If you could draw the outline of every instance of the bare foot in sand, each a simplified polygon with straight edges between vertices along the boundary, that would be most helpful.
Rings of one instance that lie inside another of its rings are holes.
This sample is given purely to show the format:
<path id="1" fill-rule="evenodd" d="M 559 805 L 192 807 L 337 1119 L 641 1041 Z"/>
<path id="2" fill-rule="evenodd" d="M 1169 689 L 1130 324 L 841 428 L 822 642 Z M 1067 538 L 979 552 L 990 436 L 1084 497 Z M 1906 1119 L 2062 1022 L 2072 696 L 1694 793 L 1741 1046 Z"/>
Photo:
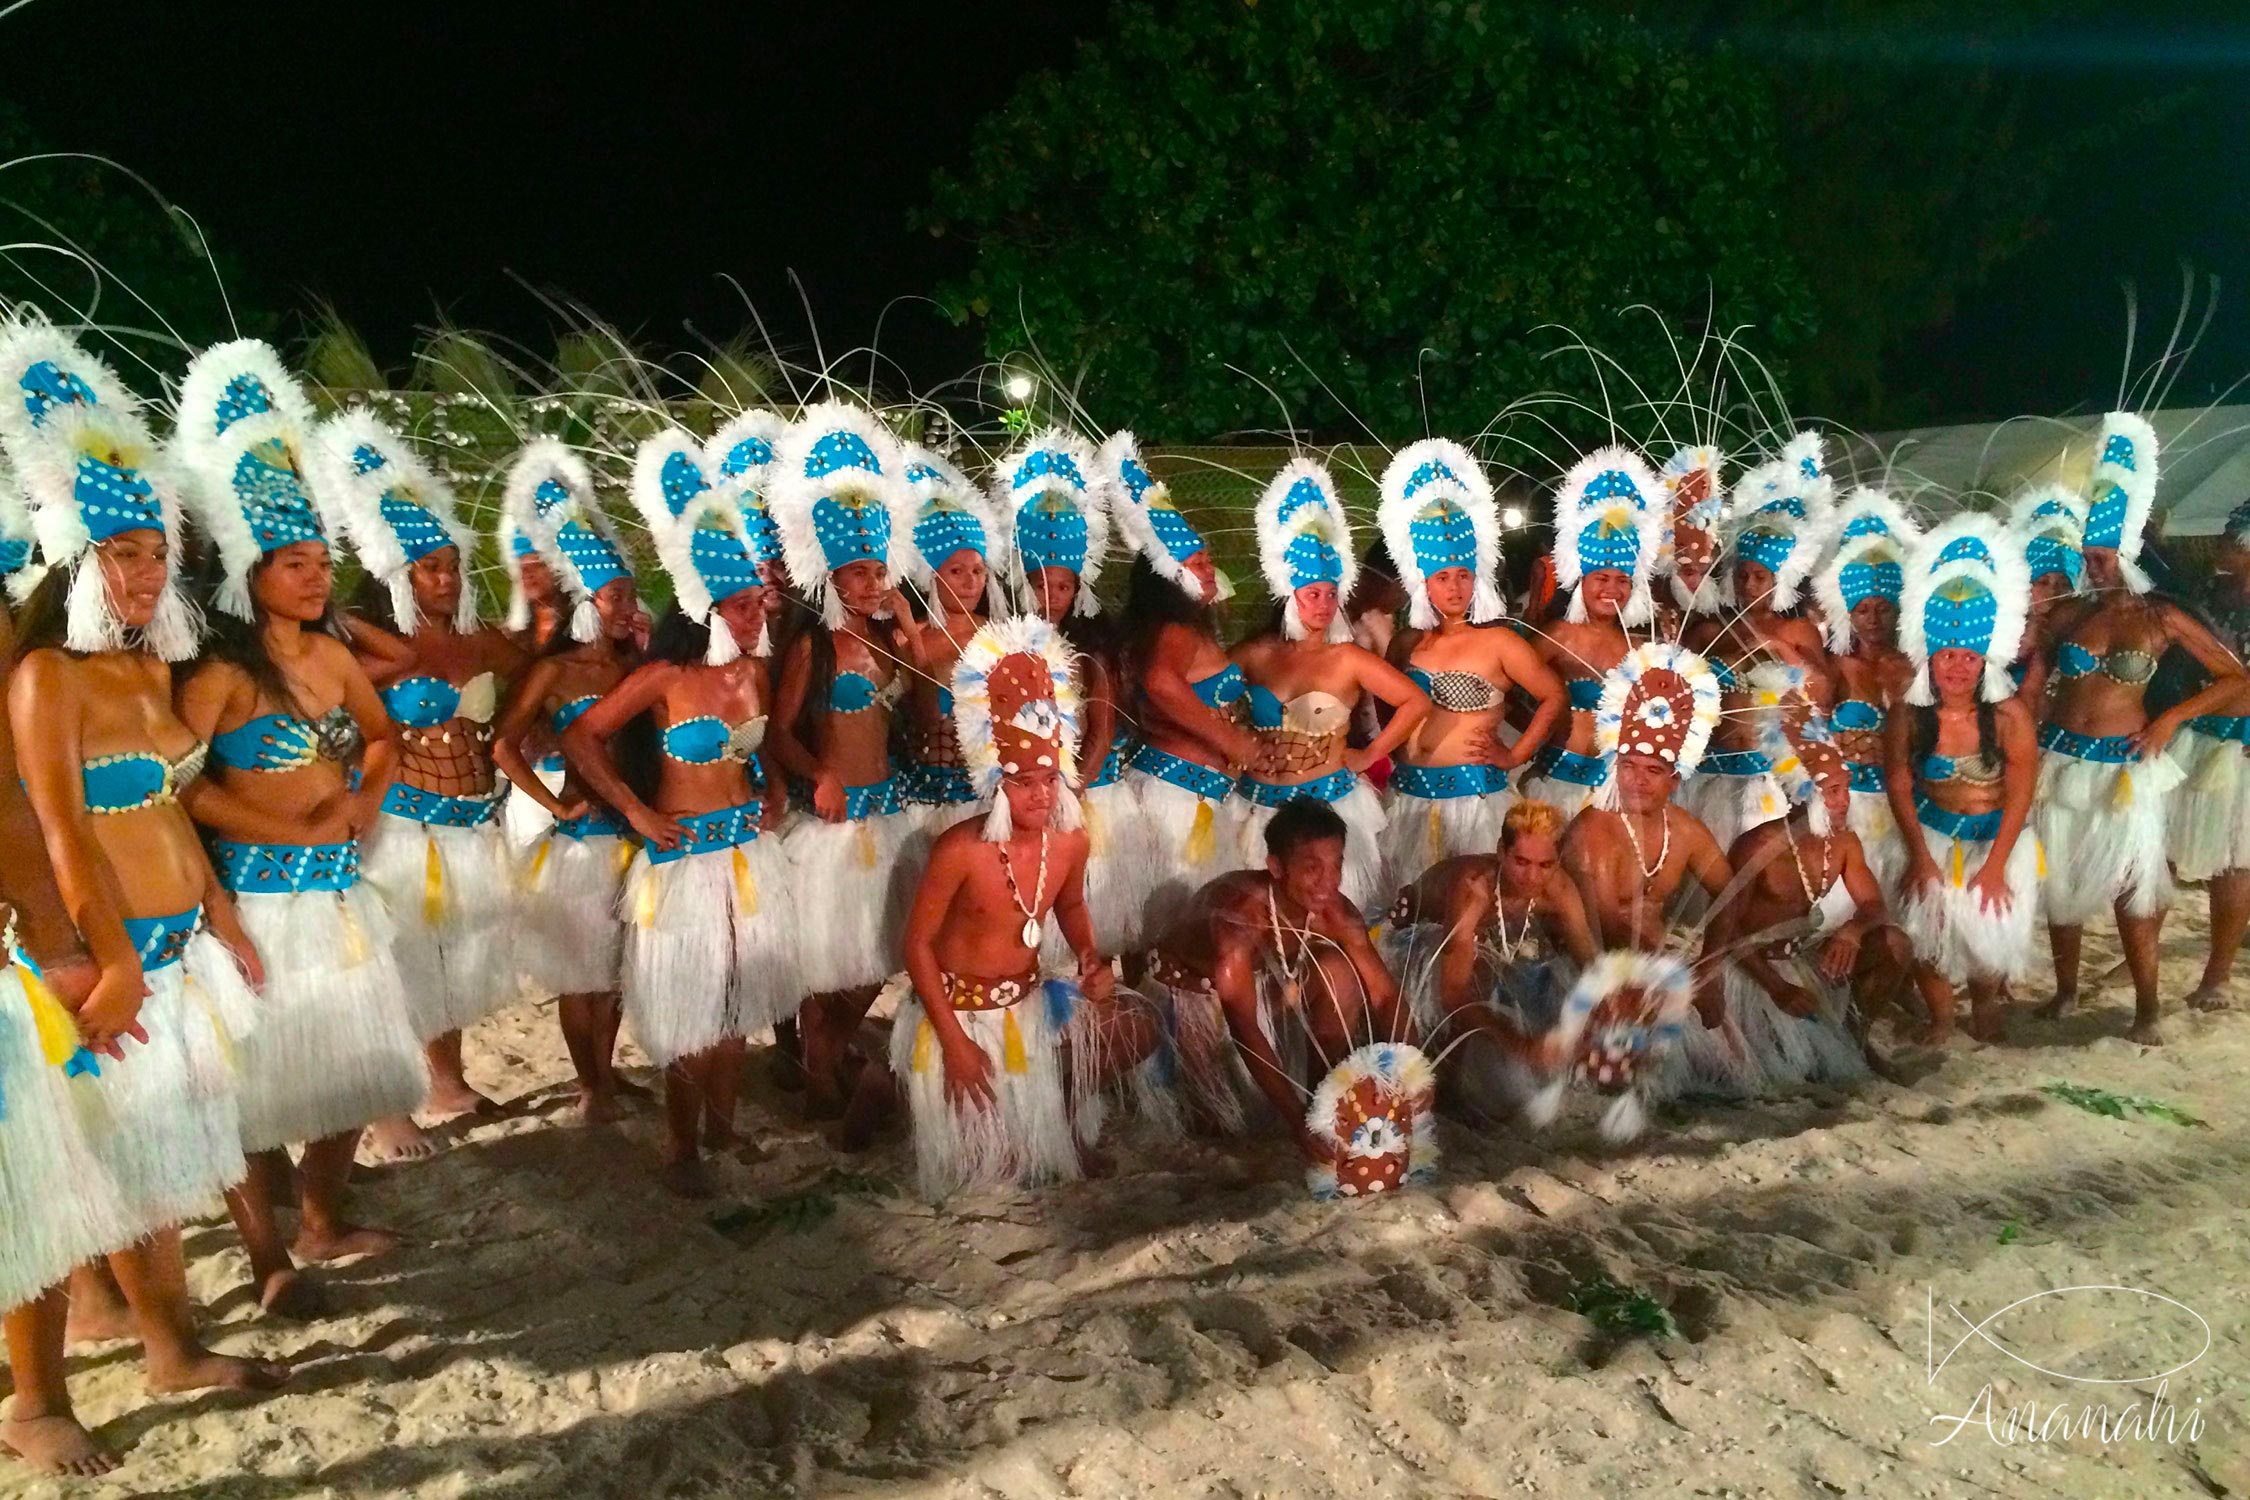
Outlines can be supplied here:
<path id="1" fill-rule="evenodd" d="M 409 1117 L 379 1121 L 367 1128 L 362 1149 L 368 1159 L 379 1164 L 386 1164 L 424 1160 L 439 1154 L 440 1146 Z"/>
<path id="2" fill-rule="evenodd" d="M 2210 1013 L 2227 1011 L 2233 1009 L 2233 1002 L 2226 986 L 2207 983 L 2201 985 L 2187 997 L 2186 1004 L 2191 1008 L 2201 1012 Z"/>
<path id="3" fill-rule="evenodd" d="M 2004 1039 L 2007 1017 L 2005 1005 L 1995 1004 L 1972 1012 L 1969 1031 L 1973 1039 L 1981 1043 L 1998 1043 Z"/>
<path id="4" fill-rule="evenodd" d="M 2163 1045 L 2164 1041 L 2159 1023 L 2152 1021 L 2138 1022 L 2126 1032 L 2127 1039 L 2141 1045 L 2154 1047 Z"/>
<path id="5" fill-rule="evenodd" d="M 441 1085 L 434 1089 L 427 1105 L 427 1113 L 442 1122 L 466 1116 L 496 1117 L 504 1113 L 502 1106 L 463 1083 L 458 1088 Z"/>
<path id="6" fill-rule="evenodd" d="M 660 1171 L 659 1180 L 667 1190 L 680 1197 L 695 1200 L 711 1198 L 714 1189 L 701 1156 L 683 1158 L 665 1163 Z"/>
<path id="7" fill-rule="evenodd" d="M 616 1122 L 621 1113 L 616 1092 L 581 1085 L 575 1112 L 581 1124 L 596 1125 Z"/>
<path id="8" fill-rule="evenodd" d="M 2045 1020 L 2057 1020 L 2068 1016 L 2075 1012 L 2079 997 L 2075 990 L 2058 990 L 2050 1001 L 2037 1012 L 2039 1018 Z"/>
<path id="9" fill-rule="evenodd" d="M 307 1321 L 325 1314 L 329 1310 L 325 1292 L 316 1281 L 293 1267 L 273 1272 L 265 1278 L 259 1289 L 259 1304 L 269 1314 L 297 1321 Z"/>
<path id="10" fill-rule="evenodd" d="M 324 1264 L 360 1256 L 378 1256 L 396 1249 L 401 1242 L 401 1235 L 363 1226 L 348 1225 L 324 1234 L 316 1234 L 309 1229 L 301 1229 L 293 1248 L 294 1255 L 300 1260 Z"/>
<path id="11" fill-rule="evenodd" d="M 0 1446 L 41 1472 L 62 1477 L 89 1478 L 107 1474 L 119 1468 L 120 1460 L 97 1446 L 89 1434 L 72 1415 L 54 1415 L 0 1421 Z"/>
<path id="12" fill-rule="evenodd" d="M 148 1364 L 147 1381 L 151 1393 L 164 1394 L 210 1389 L 222 1389 L 260 1392 L 277 1390 L 287 1382 L 290 1372 L 287 1364 L 234 1358 L 203 1350 L 175 1365 L 160 1365 L 152 1355 Z"/>

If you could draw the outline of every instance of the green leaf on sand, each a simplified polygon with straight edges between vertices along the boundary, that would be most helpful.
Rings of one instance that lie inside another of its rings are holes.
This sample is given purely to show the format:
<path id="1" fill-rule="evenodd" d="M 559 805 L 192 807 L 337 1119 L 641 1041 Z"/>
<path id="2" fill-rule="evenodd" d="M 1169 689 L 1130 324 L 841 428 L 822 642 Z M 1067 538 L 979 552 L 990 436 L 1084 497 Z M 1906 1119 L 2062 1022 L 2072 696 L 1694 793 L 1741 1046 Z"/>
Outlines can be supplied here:
<path id="1" fill-rule="evenodd" d="M 2041 1088 L 2043 1094 L 2092 1113 L 2120 1120 L 2144 1116 L 2191 1128 L 2208 1128 L 2206 1122 L 2182 1109 L 2145 1096 L 2121 1094 L 2095 1087 L 2056 1081 Z"/>
<path id="2" fill-rule="evenodd" d="M 1652 1337 L 1678 1337 L 1678 1330 L 1667 1308 L 1643 1291 L 1621 1285 L 1604 1274 L 1579 1283 L 1570 1294 L 1569 1306 L 1605 1332 L 1617 1334 L 1637 1334 Z"/>

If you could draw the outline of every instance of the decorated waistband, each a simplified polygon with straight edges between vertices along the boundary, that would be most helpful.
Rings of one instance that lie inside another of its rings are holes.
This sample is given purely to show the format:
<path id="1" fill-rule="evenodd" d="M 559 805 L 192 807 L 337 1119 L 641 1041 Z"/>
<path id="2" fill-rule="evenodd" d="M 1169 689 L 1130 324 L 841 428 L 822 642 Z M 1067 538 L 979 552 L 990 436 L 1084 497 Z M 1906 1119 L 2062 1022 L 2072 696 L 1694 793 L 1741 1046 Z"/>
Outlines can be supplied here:
<path id="1" fill-rule="evenodd" d="M 19 946 L 9 945 L 4 958 L 18 969 L 24 999 L 31 1014 L 33 1031 L 41 1054 L 48 1065 L 64 1068 L 65 1077 L 100 1076 L 99 1058 L 81 1042 L 75 1018 L 62 1004 L 45 981 L 41 967 Z M 0 1121 L 6 1118 L 5 1092 L 0 1090 Z"/>
<path id="2" fill-rule="evenodd" d="M 625 836 L 629 827 L 620 816 L 606 806 L 598 806 L 579 816 L 556 820 L 551 827 L 554 835 L 575 840 L 599 836 Z"/>
<path id="3" fill-rule="evenodd" d="M 2250 716 L 2205 715 L 2189 720 L 2185 728 L 2213 739 L 2233 741 L 2250 745 Z"/>
<path id="4" fill-rule="evenodd" d="M 1754 750 L 1719 750 L 1708 752 L 1696 769 L 1701 773 L 1740 777 L 1764 774 L 1772 769 L 1770 758 L 1763 752 Z"/>
<path id="5" fill-rule="evenodd" d="M 203 908 L 199 905 L 184 912 L 171 915 L 145 918 L 125 917 L 123 926 L 138 955 L 143 973 L 151 973 L 177 963 L 201 921 Z"/>
<path id="6" fill-rule="evenodd" d="M 560 751 L 552 751 L 541 757 L 535 764 L 534 769 L 545 774 L 560 774 L 566 771 L 566 759 Z"/>
<path id="7" fill-rule="evenodd" d="M 745 804 L 677 818 L 686 835 L 678 845 L 668 851 L 650 846 L 648 853 L 651 865 L 662 865 L 693 855 L 734 848 L 754 842 L 758 838 L 762 804 L 760 799 L 753 799 Z"/>
<path id="8" fill-rule="evenodd" d="M 1149 954 L 1145 974 L 1149 981 L 1177 991 L 1215 996 L 1217 992 L 1214 979 L 1179 962 L 1161 949 L 1155 949 Z"/>
<path id="9" fill-rule="evenodd" d="M 1186 760 L 1149 744 L 1143 744 L 1132 752 L 1130 763 L 1133 769 L 1212 801 L 1222 801 L 1234 785 L 1234 780 L 1223 771 Z"/>
<path id="10" fill-rule="evenodd" d="M 920 764 L 909 767 L 900 778 L 906 783 L 905 792 L 907 800 L 920 805 L 943 806 L 970 804 L 979 800 L 965 766 Z"/>
<path id="11" fill-rule="evenodd" d="M 844 787 L 846 802 L 845 821 L 862 821 L 872 816 L 900 813 L 905 809 L 907 799 L 902 783 L 911 770 L 862 786 Z M 792 777 L 789 789 L 798 806 L 809 810 L 814 807 L 813 785 L 808 781 Z"/>
<path id="12" fill-rule="evenodd" d="M 1539 775 L 1555 780 L 1582 786 L 1597 787 L 1606 783 L 1609 774 L 1607 763 L 1598 757 L 1580 754 L 1556 747 L 1549 746 L 1541 749 L 1534 757 L 1533 765 Z"/>
<path id="13" fill-rule="evenodd" d="M 1128 742 L 1121 738 L 1113 741 L 1096 775 L 1087 785 L 1087 790 L 1112 785 L 1118 781 L 1131 754 Z"/>
<path id="14" fill-rule="evenodd" d="M 221 885 L 234 894 L 291 894 L 310 891 L 349 891 L 359 882 L 360 854 L 357 840 L 317 845 L 289 845 L 213 840 L 208 848 Z"/>
<path id="15" fill-rule="evenodd" d="M 1924 826 L 1964 842 L 1988 843 L 1996 839 L 2004 813 L 1997 809 L 1981 814 L 1968 814 L 1953 812 L 1940 807 L 1919 791 L 1914 799 L 1918 819 Z"/>
<path id="16" fill-rule="evenodd" d="M 1278 808 L 1297 798 L 1310 798 L 1329 803 L 1337 802 L 1349 794 L 1358 783 L 1357 774 L 1347 768 L 1340 769 L 1309 782 L 1284 784 L 1266 782 L 1245 776 L 1236 785 L 1236 790 L 1246 799 L 1256 805 L 1269 808 Z"/>
<path id="17" fill-rule="evenodd" d="M 1876 763 L 1847 762 L 1851 791 L 1879 794 L 1886 792 L 1887 786 L 1884 766 Z"/>
<path id="18" fill-rule="evenodd" d="M 475 827 L 490 822 L 498 813 L 501 793 L 496 791 L 469 798 L 430 792 L 395 781 L 385 793 L 381 811 L 407 820 L 432 826 Z"/>
<path id="19" fill-rule="evenodd" d="M 2070 730 L 2058 724 L 2050 723 L 2041 727 L 2038 738 L 2041 747 L 2072 758 L 2095 763 L 2120 765 L 2139 759 L 2128 736 L 2091 736 Z"/>
<path id="20" fill-rule="evenodd" d="M 1447 766 L 1423 766 L 1395 761 L 1389 785 L 1397 793 L 1426 800 L 1449 800 L 1487 795 L 1505 791 L 1508 785 L 1506 772 L 1487 763 Z"/>
<path id="21" fill-rule="evenodd" d="M 1034 971 L 1018 976 L 999 979 L 987 979 L 951 974 L 947 975 L 949 1005 L 955 1011 L 989 1011 L 1011 1007 L 1036 992 L 1040 984 L 1039 975 Z"/>

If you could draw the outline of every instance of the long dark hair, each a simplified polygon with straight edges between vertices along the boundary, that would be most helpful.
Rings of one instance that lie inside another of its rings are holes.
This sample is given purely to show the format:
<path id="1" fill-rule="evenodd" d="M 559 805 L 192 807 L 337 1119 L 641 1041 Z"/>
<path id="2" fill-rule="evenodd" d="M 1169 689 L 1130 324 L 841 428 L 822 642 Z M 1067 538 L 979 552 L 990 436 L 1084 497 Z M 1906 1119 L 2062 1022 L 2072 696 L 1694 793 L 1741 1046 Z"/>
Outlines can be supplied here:
<path id="1" fill-rule="evenodd" d="M 15 652 L 18 662 L 35 649 L 60 649 L 73 657 L 82 657 L 87 654 L 71 650 L 65 643 L 68 631 L 68 594 L 75 569 L 67 566 L 52 566 L 15 614 Z M 98 560 L 89 557 L 82 566 L 98 566 Z"/>
<path id="2" fill-rule="evenodd" d="M 314 716 L 299 699 L 278 664 L 272 659 L 263 635 L 263 621 L 245 622 L 206 603 L 206 632 L 199 660 L 224 662 L 245 672 L 262 698 L 307 720 Z M 213 549 L 205 549 L 191 559 L 189 573 L 194 597 L 201 601 L 213 600 L 224 577 Z M 346 645 L 350 644 L 332 594 L 320 617 L 304 625 L 305 632 L 329 635 Z M 271 562 L 272 554 L 263 555 L 247 574 L 246 587 L 253 588 L 257 578 Z"/>
<path id="3" fill-rule="evenodd" d="M 1179 586 L 1160 576 L 1144 556 L 1135 558 L 1128 580 L 1126 602 L 1115 640 L 1120 668 L 1133 683 L 1143 680 L 1163 628 L 1173 625 L 1185 626 L 1217 639 L 1219 621 L 1214 605 L 1192 599 Z"/>
<path id="4" fill-rule="evenodd" d="M 1914 706 L 1914 718 L 1910 737 L 1911 765 L 1918 769 L 1924 758 L 1935 751 L 1938 741 L 1939 719 L 1936 705 Z M 1976 702 L 1976 715 L 1979 756 L 1991 764 L 2000 763 L 1995 705 L 1985 701 L 1980 692 Z"/>

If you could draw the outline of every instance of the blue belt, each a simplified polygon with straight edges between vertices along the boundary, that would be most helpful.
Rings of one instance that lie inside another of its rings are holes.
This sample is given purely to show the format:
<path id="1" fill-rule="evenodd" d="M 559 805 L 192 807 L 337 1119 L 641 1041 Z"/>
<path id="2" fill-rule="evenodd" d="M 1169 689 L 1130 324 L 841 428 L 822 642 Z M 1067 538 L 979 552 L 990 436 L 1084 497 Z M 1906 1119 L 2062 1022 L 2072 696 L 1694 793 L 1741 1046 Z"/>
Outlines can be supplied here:
<path id="1" fill-rule="evenodd" d="M 2042 748 L 2084 761 L 2108 764 L 2123 764 L 2139 759 L 2127 736 L 2090 736 L 2050 723 L 2039 729 L 2039 742 Z"/>
<path id="2" fill-rule="evenodd" d="M 904 772 L 908 799 L 914 803 L 937 806 L 970 804 L 979 800 L 965 767 L 946 765 L 913 765 Z"/>
<path id="3" fill-rule="evenodd" d="M 208 846 L 221 886 L 235 894 L 283 894 L 310 891 L 347 891 L 359 883 L 360 853 L 357 840 L 318 845 L 291 845 L 213 840 Z"/>
<path id="4" fill-rule="evenodd" d="M 572 818 L 556 820 L 552 826 L 553 834 L 578 841 L 595 836 L 625 836 L 629 826 L 612 810 L 604 806 L 597 806 L 586 813 Z"/>
<path id="5" fill-rule="evenodd" d="M 178 914 L 146 918 L 125 917 L 123 926 L 138 955 L 144 973 L 153 972 L 177 963 L 202 918 L 202 908 L 198 906 Z"/>
<path id="6" fill-rule="evenodd" d="M 1186 760 L 1149 744 L 1143 744 L 1133 752 L 1130 761 L 1132 768 L 1209 800 L 1222 801 L 1234 785 L 1233 779 L 1223 771 Z"/>
<path id="7" fill-rule="evenodd" d="M 668 851 L 650 846 L 648 854 L 651 865 L 669 863 L 692 855 L 741 846 L 755 841 L 759 836 L 761 799 L 755 799 L 741 805 L 676 819 L 686 833 L 680 844 Z"/>
<path id="8" fill-rule="evenodd" d="M 1118 781 L 1129 758 L 1129 745 L 1125 739 L 1120 738 L 1113 741 L 1096 775 L 1087 785 L 1088 790 L 1114 784 Z"/>
<path id="9" fill-rule="evenodd" d="M 1847 762 L 1851 791 L 1880 794 L 1885 792 L 1887 787 L 1884 765 L 1872 763 Z"/>
<path id="10" fill-rule="evenodd" d="M 899 784 L 902 776 L 894 775 L 880 782 L 844 788 L 846 799 L 845 821 L 862 821 L 872 815 L 898 813 L 904 810 L 905 798 Z M 790 781 L 791 793 L 799 806 L 811 810 L 815 806 L 812 782 L 792 777 Z"/>
<path id="11" fill-rule="evenodd" d="M 1938 806 L 1924 794 L 1917 792 L 1915 799 L 1916 816 L 1925 826 L 1964 842 L 1988 843 L 1996 839 L 2003 817 L 2001 809 L 1974 815 L 1951 812 Z"/>
<path id="12" fill-rule="evenodd" d="M 1697 768 L 1699 772 L 1738 777 L 1758 775 L 1771 771 L 1771 761 L 1765 753 L 1755 750 L 1721 750 L 1708 753 Z"/>
<path id="13" fill-rule="evenodd" d="M 411 821 L 429 825 L 460 827 L 474 827 L 490 822 L 497 814 L 500 799 L 497 792 L 471 797 L 462 797 L 430 792 L 395 781 L 385 793 L 382 805 L 383 812 Z"/>
<path id="14" fill-rule="evenodd" d="M 1358 783 L 1357 775 L 1346 767 L 1310 782 L 1284 785 L 1264 782 L 1245 776 L 1236 784 L 1236 790 L 1249 801 L 1263 807 L 1278 808 L 1297 798 L 1311 798 L 1332 804 L 1349 794 Z"/>
<path id="15" fill-rule="evenodd" d="M 2250 744 L 2250 716 L 2203 715 L 2190 720 L 2185 728 L 2214 739 L 2227 740 Z"/>
<path id="16" fill-rule="evenodd" d="M 1587 787 L 1597 787 L 1606 783 L 1609 773 L 1608 764 L 1600 757 L 1588 756 L 1551 746 L 1543 748 L 1535 755 L 1533 765 L 1538 774 L 1547 778 Z"/>
<path id="17" fill-rule="evenodd" d="M 558 774 L 566 770 L 565 757 L 558 751 L 543 755 L 535 764 L 535 769 L 541 773 Z"/>
<path id="18" fill-rule="evenodd" d="M 1400 762 L 1394 765 L 1389 787 L 1399 794 L 1429 800 L 1449 800 L 1486 795 L 1506 791 L 1508 783 L 1506 772 L 1489 764 L 1472 764 L 1448 766 L 1423 766 Z"/>

